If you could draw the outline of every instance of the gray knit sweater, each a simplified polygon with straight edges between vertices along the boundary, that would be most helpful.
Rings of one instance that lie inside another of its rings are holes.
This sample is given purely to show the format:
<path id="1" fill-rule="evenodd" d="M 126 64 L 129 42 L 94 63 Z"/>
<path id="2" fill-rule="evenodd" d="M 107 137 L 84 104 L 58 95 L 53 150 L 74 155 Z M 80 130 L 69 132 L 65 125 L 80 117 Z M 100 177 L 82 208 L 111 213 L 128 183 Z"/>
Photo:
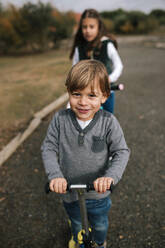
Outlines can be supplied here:
<path id="1" fill-rule="evenodd" d="M 78 123 L 74 112 L 70 109 L 64 109 L 66 110 L 61 110 L 55 114 L 49 126 L 46 137 L 42 146 L 42 156 L 46 173 L 50 182 L 52 178 L 65 177 L 68 183 L 79 184 L 91 183 L 100 176 L 108 177 L 112 177 L 116 185 L 120 180 L 127 164 L 129 156 L 129 151 L 121 128 L 116 118 L 110 113 L 100 109 L 95 115 L 93 119 L 85 129 L 82 129 Z M 86 198 L 91 199 L 97 199 L 105 197 L 110 193 L 99 194 L 94 191 L 86 194 Z M 64 201 L 70 202 L 77 200 L 77 196 L 76 192 L 71 192 L 73 193 L 62 194 Z"/>

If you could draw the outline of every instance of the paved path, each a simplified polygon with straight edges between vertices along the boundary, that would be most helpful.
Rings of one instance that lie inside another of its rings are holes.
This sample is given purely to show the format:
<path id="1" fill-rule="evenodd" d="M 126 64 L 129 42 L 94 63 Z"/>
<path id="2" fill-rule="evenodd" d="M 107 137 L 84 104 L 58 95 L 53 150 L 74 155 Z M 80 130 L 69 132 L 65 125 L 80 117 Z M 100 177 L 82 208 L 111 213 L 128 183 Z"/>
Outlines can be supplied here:
<path id="1" fill-rule="evenodd" d="M 165 112 L 164 108 L 165 104 L 165 71 L 164 67 L 165 63 L 165 50 L 129 44 L 123 44 L 120 49 L 121 56 L 125 66 L 124 72 L 120 81 L 125 83 L 126 90 L 122 93 L 116 93 L 116 115 L 120 122 L 123 128 L 127 142 L 131 150 L 131 157 L 126 171 L 122 180 L 119 184 L 112 197 L 113 205 L 110 214 L 110 227 L 108 235 L 108 247 L 115 248 L 151 248 L 163 248 L 163 210 L 164 206 L 163 199 L 163 169 L 165 158 L 164 151 Z M 0 248 L 62 248 L 67 247 L 67 241 L 69 237 L 69 230 L 64 210 L 63 210 L 60 198 L 54 194 L 46 196 L 43 191 L 43 186 L 46 181 L 40 154 L 40 146 L 45 134 L 50 116 L 0 169 Z"/>

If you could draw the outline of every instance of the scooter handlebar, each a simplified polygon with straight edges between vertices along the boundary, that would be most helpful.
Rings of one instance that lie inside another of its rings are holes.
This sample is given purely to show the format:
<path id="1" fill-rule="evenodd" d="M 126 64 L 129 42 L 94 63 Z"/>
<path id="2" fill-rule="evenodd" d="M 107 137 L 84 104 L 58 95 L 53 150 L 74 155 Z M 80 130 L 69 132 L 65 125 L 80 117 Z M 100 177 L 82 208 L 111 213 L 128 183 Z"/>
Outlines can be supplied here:
<path id="1" fill-rule="evenodd" d="M 111 90 L 116 91 L 116 90 L 120 90 L 120 91 L 124 90 L 124 84 L 117 84 L 111 83 Z"/>
<path id="2" fill-rule="evenodd" d="M 95 190 L 94 187 L 95 186 L 91 183 L 92 184 L 68 184 L 67 187 L 67 191 L 77 190 L 84 189 L 88 192 L 94 190 Z M 45 191 L 47 195 L 50 191 L 51 192 L 49 185 L 49 183 L 48 181 L 45 185 Z M 110 189 L 109 189 L 111 192 L 112 193 L 114 189 L 115 186 L 113 185 L 115 184 L 111 184 Z"/>

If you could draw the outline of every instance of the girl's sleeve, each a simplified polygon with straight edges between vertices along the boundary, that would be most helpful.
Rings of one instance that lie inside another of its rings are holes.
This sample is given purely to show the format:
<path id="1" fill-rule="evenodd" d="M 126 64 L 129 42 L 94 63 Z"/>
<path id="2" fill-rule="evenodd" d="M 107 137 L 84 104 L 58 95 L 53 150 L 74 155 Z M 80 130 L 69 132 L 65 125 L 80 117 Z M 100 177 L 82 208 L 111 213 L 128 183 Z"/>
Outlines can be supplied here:
<path id="1" fill-rule="evenodd" d="M 79 54 L 78 47 L 76 47 L 75 50 L 73 57 L 72 65 L 74 65 L 78 63 L 79 61 Z"/>
<path id="2" fill-rule="evenodd" d="M 42 158 L 44 165 L 45 171 L 48 177 L 49 182 L 50 181 L 54 178 L 60 178 L 64 177 L 60 169 L 60 166 L 58 162 L 59 146 L 59 133 L 60 135 L 59 128 L 58 117 L 58 113 L 57 113 L 52 120 L 48 128 L 47 134 L 45 138 L 41 148 L 42 154 Z"/>
<path id="3" fill-rule="evenodd" d="M 112 83 L 117 81 L 121 74 L 123 69 L 123 65 L 120 57 L 116 49 L 112 43 L 110 42 L 109 41 L 107 48 L 107 52 L 108 56 L 112 62 L 113 66 L 113 70 L 111 74 L 109 76 L 110 82 L 112 82 Z"/>

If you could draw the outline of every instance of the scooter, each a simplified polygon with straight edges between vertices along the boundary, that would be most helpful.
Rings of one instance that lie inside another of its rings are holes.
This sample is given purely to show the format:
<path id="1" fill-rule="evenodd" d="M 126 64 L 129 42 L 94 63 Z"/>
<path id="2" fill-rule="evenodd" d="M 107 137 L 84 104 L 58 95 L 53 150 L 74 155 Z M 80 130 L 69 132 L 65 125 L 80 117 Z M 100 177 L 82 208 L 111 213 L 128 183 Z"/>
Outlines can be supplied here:
<path id="1" fill-rule="evenodd" d="M 96 246 L 95 242 L 93 241 L 92 234 L 92 230 L 89 228 L 87 210 L 85 200 L 85 193 L 95 189 L 93 184 L 82 184 L 78 185 L 70 184 L 72 185 L 68 185 L 67 190 L 68 191 L 76 190 L 78 194 L 78 197 L 80 209 L 81 219 L 82 225 L 82 229 L 78 235 L 78 239 L 80 244 L 84 244 L 84 247 L 87 248 L 95 248 Z M 51 191 L 49 187 L 49 183 L 48 182 L 45 186 L 45 191 L 47 194 Z M 112 193 L 114 189 L 114 185 L 112 183 L 109 190 L 112 192 L 110 193 Z"/>

